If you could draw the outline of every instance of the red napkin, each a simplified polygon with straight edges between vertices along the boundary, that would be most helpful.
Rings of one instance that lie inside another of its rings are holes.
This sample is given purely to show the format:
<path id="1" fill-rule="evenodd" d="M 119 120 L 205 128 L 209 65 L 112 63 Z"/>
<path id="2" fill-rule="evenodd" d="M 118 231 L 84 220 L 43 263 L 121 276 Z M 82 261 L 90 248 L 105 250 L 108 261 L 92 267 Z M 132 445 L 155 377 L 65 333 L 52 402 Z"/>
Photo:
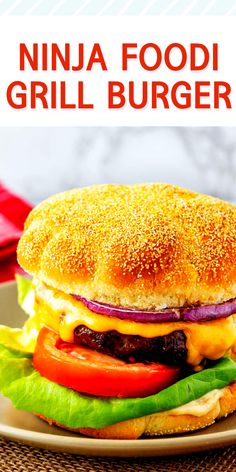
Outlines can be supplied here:
<path id="1" fill-rule="evenodd" d="M 17 244 L 22 232 L 25 219 L 32 208 L 32 206 L 21 198 L 11 192 L 0 183 L 0 282 L 2 282 L 14 279 L 15 272 L 19 272 L 20 270 L 16 260 L 16 250 Z"/>

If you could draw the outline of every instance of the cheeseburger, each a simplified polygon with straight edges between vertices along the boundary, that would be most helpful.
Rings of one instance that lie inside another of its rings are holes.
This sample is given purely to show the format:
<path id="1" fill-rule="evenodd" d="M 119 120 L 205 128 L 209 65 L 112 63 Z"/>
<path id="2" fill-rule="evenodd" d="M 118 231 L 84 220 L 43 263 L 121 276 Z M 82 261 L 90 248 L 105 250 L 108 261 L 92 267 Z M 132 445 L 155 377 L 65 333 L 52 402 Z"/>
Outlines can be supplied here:
<path id="1" fill-rule="evenodd" d="M 18 408 L 32 412 L 50 423 L 90 436 L 101 438 L 130 438 L 187 432 L 208 426 L 236 409 L 236 329 L 234 321 L 236 310 L 236 207 L 226 202 L 174 186 L 162 184 L 140 184 L 127 186 L 104 185 L 72 190 L 53 196 L 36 207 L 27 218 L 24 231 L 18 246 L 18 262 L 31 278 L 17 277 L 20 303 L 29 316 L 22 330 L 0 326 L 0 390 Z"/>

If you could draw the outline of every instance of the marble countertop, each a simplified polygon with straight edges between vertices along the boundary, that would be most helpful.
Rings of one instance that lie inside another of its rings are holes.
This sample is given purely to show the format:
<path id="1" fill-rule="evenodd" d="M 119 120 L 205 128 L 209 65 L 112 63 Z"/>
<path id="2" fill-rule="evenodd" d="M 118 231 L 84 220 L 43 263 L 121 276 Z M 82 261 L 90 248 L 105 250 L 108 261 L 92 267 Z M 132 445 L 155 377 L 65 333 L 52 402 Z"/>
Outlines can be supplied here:
<path id="1" fill-rule="evenodd" d="M 236 188 L 234 184 L 236 179 L 236 128 L 186 128 L 182 127 L 170 128 L 122 128 L 0 128 L 0 179 L 16 191 L 34 203 L 36 203 L 52 194 L 69 188 L 107 182 L 118 183 L 127 183 L 147 181 L 157 181 L 173 183 L 231 200 L 236 198 Z"/>

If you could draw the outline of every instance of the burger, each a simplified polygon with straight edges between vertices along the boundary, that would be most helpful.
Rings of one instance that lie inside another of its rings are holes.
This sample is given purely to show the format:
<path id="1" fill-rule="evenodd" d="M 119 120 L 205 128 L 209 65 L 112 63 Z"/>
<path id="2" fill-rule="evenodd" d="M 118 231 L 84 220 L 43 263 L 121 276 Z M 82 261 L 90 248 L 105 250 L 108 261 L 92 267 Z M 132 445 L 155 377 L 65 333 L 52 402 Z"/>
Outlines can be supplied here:
<path id="1" fill-rule="evenodd" d="M 51 197 L 33 209 L 26 221 L 24 231 L 18 246 L 18 262 L 31 277 L 17 276 L 20 304 L 29 316 L 22 329 L 14 329 L 4 326 L 0 326 L 0 391 L 13 402 L 16 408 L 32 412 L 49 423 L 93 437 L 134 439 L 144 435 L 149 436 L 182 433 L 205 427 L 236 410 L 236 329 L 235 324 L 236 302 L 236 207 L 221 200 L 170 185 L 154 183 L 122 186 L 116 185 L 101 185 L 72 190 Z"/>

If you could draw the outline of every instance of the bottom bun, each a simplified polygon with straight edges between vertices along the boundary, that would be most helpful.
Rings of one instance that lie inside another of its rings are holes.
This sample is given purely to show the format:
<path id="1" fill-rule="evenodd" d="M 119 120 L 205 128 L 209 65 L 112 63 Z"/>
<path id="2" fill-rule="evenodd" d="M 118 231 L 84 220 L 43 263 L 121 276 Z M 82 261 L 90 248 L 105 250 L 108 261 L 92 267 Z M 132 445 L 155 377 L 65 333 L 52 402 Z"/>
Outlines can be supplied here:
<path id="1" fill-rule="evenodd" d="M 236 381 L 223 389 L 221 397 L 217 399 L 211 409 L 205 414 L 201 416 L 197 416 L 190 414 L 173 414 L 169 411 L 154 414 L 117 423 L 113 425 L 98 429 L 94 428 L 80 428 L 76 429 L 68 428 L 60 424 L 53 420 L 47 418 L 42 415 L 36 415 L 46 421 L 51 425 L 54 424 L 62 428 L 88 436 L 103 439 L 136 439 L 143 435 L 150 436 L 166 435 L 171 434 L 189 432 L 203 428 L 213 424 L 215 420 L 226 416 L 236 410 Z"/>

